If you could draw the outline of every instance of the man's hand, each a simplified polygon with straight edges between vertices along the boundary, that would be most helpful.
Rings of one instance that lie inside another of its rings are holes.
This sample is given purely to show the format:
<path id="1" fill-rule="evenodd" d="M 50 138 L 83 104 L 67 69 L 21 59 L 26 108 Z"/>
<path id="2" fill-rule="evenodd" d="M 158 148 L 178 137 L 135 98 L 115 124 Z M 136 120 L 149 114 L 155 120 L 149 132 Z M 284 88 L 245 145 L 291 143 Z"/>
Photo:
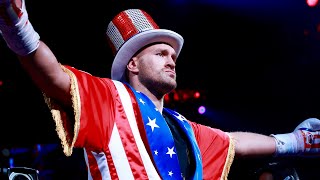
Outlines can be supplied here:
<path id="1" fill-rule="evenodd" d="M 296 127 L 292 133 L 272 135 L 276 140 L 276 156 L 292 155 L 311 156 L 320 156 L 320 120 L 316 118 L 310 118 L 305 120 Z"/>
<path id="2" fill-rule="evenodd" d="M 39 40 L 40 38 L 37 32 L 33 28 L 28 18 L 28 14 L 26 10 L 24 0 L 0 0 L 0 32 L 5 41 L 6 41 L 7 45 L 12 51 L 21 56 L 24 56 L 29 54 L 38 48 L 39 44 Z"/>
<path id="3" fill-rule="evenodd" d="M 21 0 L 16 0 L 12 1 L 8 0 L 0 0 L 0 26 L 3 25 L 10 26 L 14 26 L 19 20 L 26 11 L 25 12 L 25 7 L 21 7 L 24 5 Z M 24 9 L 24 12 L 23 11 Z"/>
<path id="4" fill-rule="evenodd" d="M 294 132 L 296 135 L 300 140 L 299 140 L 303 149 L 305 151 L 301 152 L 304 154 L 308 153 L 309 154 L 320 154 L 320 120 L 316 118 L 309 118 L 301 123 L 295 128 Z"/>

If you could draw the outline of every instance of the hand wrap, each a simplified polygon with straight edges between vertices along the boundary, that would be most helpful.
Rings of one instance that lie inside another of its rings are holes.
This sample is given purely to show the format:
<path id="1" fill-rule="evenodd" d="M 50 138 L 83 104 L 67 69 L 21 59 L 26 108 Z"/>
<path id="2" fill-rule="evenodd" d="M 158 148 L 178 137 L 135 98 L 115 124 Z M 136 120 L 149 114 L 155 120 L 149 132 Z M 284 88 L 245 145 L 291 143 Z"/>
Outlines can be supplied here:
<path id="1" fill-rule="evenodd" d="M 30 22 L 29 22 L 24 0 L 21 0 L 21 7 L 20 9 L 14 0 L 0 0 L 0 33 L 2 34 L 3 38 L 7 44 L 8 47 L 14 52 L 19 55 L 24 56 L 29 54 L 38 48 L 39 44 L 39 40 L 40 38 L 37 32 L 33 28 Z"/>
<path id="2" fill-rule="evenodd" d="M 316 118 L 310 118 L 305 120 L 297 126 L 293 132 L 285 134 L 275 134 L 277 135 L 272 134 L 271 136 L 273 136 L 276 140 L 276 151 L 275 156 L 297 155 L 306 156 L 319 156 L 320 154 L 320 120 Z"/>

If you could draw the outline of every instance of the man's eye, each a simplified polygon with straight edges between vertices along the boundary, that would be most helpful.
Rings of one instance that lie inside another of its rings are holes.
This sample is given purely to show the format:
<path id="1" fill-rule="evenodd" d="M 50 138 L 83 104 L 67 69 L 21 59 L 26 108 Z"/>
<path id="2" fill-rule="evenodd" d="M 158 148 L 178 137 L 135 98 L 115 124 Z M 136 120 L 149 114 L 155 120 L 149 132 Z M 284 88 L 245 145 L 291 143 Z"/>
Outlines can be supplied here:
<path id="1" fill-rule="evenodd" d="M 156 55 L 161 56 L 165 56 L 161 53 L 157 53 Z"/>

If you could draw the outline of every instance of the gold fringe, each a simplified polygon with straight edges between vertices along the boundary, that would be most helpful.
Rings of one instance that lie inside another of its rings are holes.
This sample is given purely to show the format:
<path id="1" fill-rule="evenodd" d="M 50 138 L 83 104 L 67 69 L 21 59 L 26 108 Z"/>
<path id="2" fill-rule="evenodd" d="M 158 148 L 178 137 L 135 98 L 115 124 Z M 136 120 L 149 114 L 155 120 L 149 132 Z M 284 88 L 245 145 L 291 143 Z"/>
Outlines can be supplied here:
<path id="1" fill-rule="evenodd" d="M 64 72 L 65 72 L 69 75 L 71 83 L 70 90 L 70 92 L 72 100 L 72 105 L 74 116 L 75 117 L 68 117 L 65 111 L 58 104 L 54 102 L 54 100 L 48 97 L 43 92 L 44 99 L 49 108 L 56 125 L 56 131 L 59 138 L 60 138 L 63 149 L 64 154 L 67 156 L 71 156 L 73 148 L 79 132 L 80 126 L 80 116 L 81 112 L 80 101 L 80 96 L 78 88 L 78 86 L 75 75 L 69 70 L 62 65 L 61 66 L 62 68 Z M 70 118 L 74 118 L 74 133 L 72 136 L 68 136 L 68 133 L 64 126 L 63 122 L 67 122 Z"/>
<path id="2" fill-rule="evenodd" d="M 225 165 L 223 171 L 221 178 L 221 180 L 226 180 L 228 179 L 228 175 L 230 171 L 231 166 L 234 160 L 235 154 L 235 140 L 228 134 L 230 139 L 230 143 L 228 151 L 228 155 L 227 156 Z"/>

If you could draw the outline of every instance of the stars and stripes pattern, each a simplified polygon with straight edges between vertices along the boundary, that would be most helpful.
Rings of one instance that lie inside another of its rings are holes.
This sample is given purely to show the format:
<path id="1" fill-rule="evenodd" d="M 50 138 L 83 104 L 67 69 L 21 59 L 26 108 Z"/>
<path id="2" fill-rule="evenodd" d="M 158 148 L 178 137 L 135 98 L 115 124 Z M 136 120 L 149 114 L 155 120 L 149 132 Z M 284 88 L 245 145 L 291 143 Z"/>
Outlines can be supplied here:
<path id="1" fill-rule="evenodd" d="M 142 179 L 150 179 L 154 180 L 169 179 L 179 180 L 184 178 L 181 173 L 178 159 L 177 152 L 171 132 L 164 118 L 149 98 L 142 93 L 136 91 L 129 86 L 118 81 L 114 81 L 122 106 L 121 111 L 125 111 L 125 116 L 117 116 L 115 122 L 107 149 L 100 152 L 95 152 L 85 149 L 85 159 L 88 166 L 88 179 L 100 180 L 113 179 L 127 180 Z M 191 127 L 184 117 L 174 111 L 168 109 L 164 109 L 164 113 L 169 117 L 175 119 L 182 128 L 188 137 L 191 144 L 191 153 L 196 162 L 196 171 L 192 179 L 202 179 L 202 163 L 200 153 Z M 145 134 L 139 132 L 140 126 L 144 126 Z"/>
<path id="2" fill-rule="evenodd" d="M 192 129 L 186 118 L 177 112 L 167 108 L 164 108 L 163 114 L 164 113 L 169 117 L 176 121 L 179 125 L 183 131 L 187 136 L 189 143 L 190 141 L 191 147 L 191 157 L 192 155 L 194 160 L 195 158 L 195 172 L 191 178 L 190 179 L 198 180 L 199 179 L 203 179 L 203 169 L 201 155 L 200 150 L 199 148 Z"/>
<path id="3" fill-rule="evenodd" d="M 163 179 L 182 179 L 181 174 L 180 167 L 176 150 L 173 137 L 169 128 L 162 115 L 158 110 L 150 99 L 142 93 L 137 91 L 133 90 L 136 98 L 139 103 L 139 107 L 141 112 L 144 123 L 148 141 L 150 149 L 151 149 L 153 158 L 156 164 L 158 170 L 160 174 Z"/>
<path id="4" fill-rule="evenodd" d="M 141 110 L 147 134 L 149 145 L 153 152 L 153 157 L 156 163 L 161 175 L 162 179 L 184 179 L 181 173 L 177 154 L 176 149 L 174 145 L 174 140 L 172 136 L 171 132 L 164 118 L 152 102 L 147 96 L 140 92 L 132 89 L 139 103 L 140 110 Z M 192 152 L 194 153 L 191 153 L 194 157 L 196 163 L 195 165 L 196 169 L 192 179 L 202 179 L 202 163 L 200 151 L 196 142 L 194 134 L 192 129 L 190 125 L 187 121 L 185 117 L 174 111 L 164 107 L 164 112 L 169 117 L 178 122 L 178 124 L 182 127 L 183 131 L 187 136 L 189 141 L 191 142 Z"/>

